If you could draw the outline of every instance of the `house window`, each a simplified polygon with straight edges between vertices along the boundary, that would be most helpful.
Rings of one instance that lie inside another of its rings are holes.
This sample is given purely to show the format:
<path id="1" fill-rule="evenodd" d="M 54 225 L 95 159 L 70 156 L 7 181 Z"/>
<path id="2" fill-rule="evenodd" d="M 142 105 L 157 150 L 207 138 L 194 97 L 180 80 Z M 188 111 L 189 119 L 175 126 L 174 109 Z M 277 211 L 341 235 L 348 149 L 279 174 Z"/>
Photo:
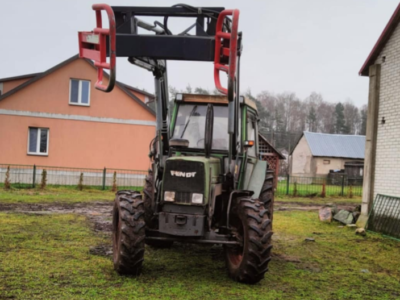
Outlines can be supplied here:
<path id="1" fill-rule="evenodd" d="M 70 96 L 69 103 L 72 105 L 90 106 L 90 81 L 85 80 L 71 79 L 70 82 Z"/>
<path id="2" fill-rule="evenodd" d="M 149 97 L 145 96 L 145 104 L 148 104 L 149 102 Z"/>
<path id="3" fill-rule="evenodd" d="M 330 160 L 323 160 L 323 164 L 327 165 L 330 164 Z"/>
<path id="4" fill-rule="evenodd" d="M 3 92 L 3 83 L 0 82 L 0 96 L 2 96 Z"/>
<path id="5" fill-rule="evenodd" d="M 28 142 L 28 154 L 37 155 L 48 155 L 49 133 L 49 129 L 47 128 L 41 128 L 29 127 Z"/>

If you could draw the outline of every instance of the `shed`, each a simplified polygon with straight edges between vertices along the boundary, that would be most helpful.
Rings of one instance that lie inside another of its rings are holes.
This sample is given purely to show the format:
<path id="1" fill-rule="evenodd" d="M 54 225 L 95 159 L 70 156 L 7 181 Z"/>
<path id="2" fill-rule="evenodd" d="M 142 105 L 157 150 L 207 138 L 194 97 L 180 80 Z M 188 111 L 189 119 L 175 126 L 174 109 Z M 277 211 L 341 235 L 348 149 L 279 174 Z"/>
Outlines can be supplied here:
<path id="1" fill-rule="evenodd" d="M 277 185 L 277 180 L 279 172 L 279 162 L 280 160 L 284 160 L 285 158 L 278 150 L 274 148 L 270 142 L 263 136 L 259 133 L 259 149 L 260 159 L 267 161 L 268 165 L 268 169 L 274 171 L 275 181 L 274 183 L 276 188 Z"/>
<path id="2" fill-rule="evenodd" d="M 331 134 L 308 132 L 303 133 L 291 154 L 291 168 L 290 172 L 292 176 L 305 176 L 310 177 L 323 176 L 327 176 L 331 170 L 344 170 L 345 174 L 348 169 L 363 166 L 365 143 L 365 136 L 354 135 Z M 355 171 L 351 169 L 351 172 L 357 172 L 362 174 L 362 170 L 359 169 Z"/>

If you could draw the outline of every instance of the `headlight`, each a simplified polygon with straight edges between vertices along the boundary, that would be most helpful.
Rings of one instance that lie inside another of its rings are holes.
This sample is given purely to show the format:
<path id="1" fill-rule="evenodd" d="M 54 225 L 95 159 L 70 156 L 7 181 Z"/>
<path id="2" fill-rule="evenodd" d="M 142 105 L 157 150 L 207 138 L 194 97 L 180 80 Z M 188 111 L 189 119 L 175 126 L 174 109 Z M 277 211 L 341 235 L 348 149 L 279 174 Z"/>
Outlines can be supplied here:
<path id="1" fill-rule="evenodd" d="M 173 202 L 175 199 L 175 192 L 169 191 L 165 191 L 164 196 L 164 201 L 166 201 Z"/>
<path id="2" fill-rule="evenodd" d="M 193 193 L 192 196 L 192 203 L 195 204 L 203 204 L 203 194 Z"/>

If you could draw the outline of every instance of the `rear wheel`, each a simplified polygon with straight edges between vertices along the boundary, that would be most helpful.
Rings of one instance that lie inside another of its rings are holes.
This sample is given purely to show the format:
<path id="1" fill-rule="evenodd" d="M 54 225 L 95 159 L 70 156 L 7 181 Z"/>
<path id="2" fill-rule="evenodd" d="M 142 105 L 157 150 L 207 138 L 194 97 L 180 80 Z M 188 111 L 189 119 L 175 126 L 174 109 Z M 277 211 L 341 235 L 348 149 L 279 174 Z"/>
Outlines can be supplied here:
<path id="1" fill-rule="evenodd" d="M 272 223 L 273 219 L 274 203 L 274 174 L 272 170 L 267 170 L 266 175 L 266 177 L 262 188 L 260 194 L 259 198 L 260 200 L 268 211 L 268 215 Z"/>
<path id="2" fill-rule="evenodd" d="M 226 247 L 226 260 L 229 276 L 237 281 L 245 283 L 257 283 L 263 278 L 268 269 L 268 265 L 271 258 L 271 249 L 272 223 L 267 210 L 259 199 L 252 199 L 249 197 L 239 197 L 234 205 L 233 210 L 232 220 L 230 225 L 233 229 L 237 237 L 237 240 L 241 242 L 242 246 Z"/>
<path id="3" fill-rule="evenodd" d="M 144 196 L 145 217 L 146 227 L 149 229 L 157 229 L 158 223 L 158 219 L 154 215 L 154 199 L 155 195 L 154 190 L 154 176 L 153 172 L 150 168 L 148 174 L 146 177 L 145 184 L 143 192 Z M 158 248 L 167 248 L 172 247 L 173 241 L 146 240 L 146 244 L 153 247 Z"/>
<path id="4" fill-rule="evenodd" d="M 113 258 L 114 268 L 120 275 L 139 275 L 140 273 L 144 256 L 145 225 L 144 218 L 144 204 L 140 193 L 133 191 L 119 191 L 116 195 L 113 212 L 113 230 L 112 234 L 113 242 Z"/>

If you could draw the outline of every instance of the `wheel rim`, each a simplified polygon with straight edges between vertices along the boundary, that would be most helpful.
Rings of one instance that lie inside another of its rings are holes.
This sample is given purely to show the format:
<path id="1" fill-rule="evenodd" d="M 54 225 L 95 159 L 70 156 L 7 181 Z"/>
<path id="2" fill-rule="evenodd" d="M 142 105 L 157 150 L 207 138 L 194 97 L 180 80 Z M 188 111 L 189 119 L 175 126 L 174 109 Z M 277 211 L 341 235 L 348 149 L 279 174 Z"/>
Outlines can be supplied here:
<path id="1" fill-rule="evenodd" d="M 229 248 L 228 253 L 228 258 L 231 264 L 235 266 L 235 267 L 240 265 L 243 260 L 244 252 L 244 247 L 243 242 L 244 244 L 244 238 L 243 240 L 244 235 L 243 224 L 238 220 L 237 224 L 235 224 L 237 228 L 237 233 L 236 231 L 237 238 L 242 244 L 243 245 Z"/>
<path id="2" fill-rule="evenodd" d="M 119 212 L 117 207 L 114 207 L 113 218 L 113 256 L 114 262 L 115 264 L 118 260 L 119 250 L 120 230 L 120 227 Z"/>
<path id="3" fill-rule="evenodd" d="M 235 266 L 239 266 L 243 259 L 243 247 L 235 247 L 234 249 L 230 249 L 228 253 L 228 255 L 230 262 Z"/>

